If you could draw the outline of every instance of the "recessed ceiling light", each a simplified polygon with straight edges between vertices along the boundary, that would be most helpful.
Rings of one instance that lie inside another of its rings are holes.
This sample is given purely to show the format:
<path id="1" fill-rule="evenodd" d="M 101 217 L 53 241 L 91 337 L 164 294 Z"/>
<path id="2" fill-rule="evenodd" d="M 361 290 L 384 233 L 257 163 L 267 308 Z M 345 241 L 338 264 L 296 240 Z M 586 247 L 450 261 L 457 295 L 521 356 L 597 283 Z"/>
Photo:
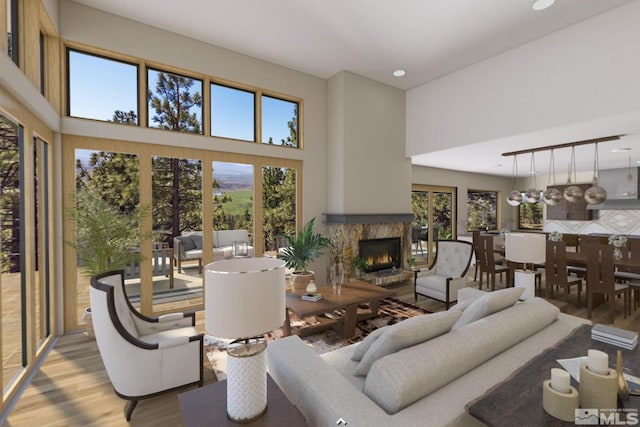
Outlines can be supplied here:
<path id="1" fill-rule="evenodd" d="M 398 69 L 393 71 L 393 76 L 398 77 L 402 77 L 406 75 L 406 70 L 400 69 Z"/>
<path id="2" fill-rule="evenodd" d="M 546 9 L 553 5 L 555 2 L 555 0 L 537 0 L 533 3 L 532 8 L 533 10 L 538 11 Z"/>
<path id="3" fill-rule="evenodd" d="M 625 147 L 627 148 L 619 148 L 613 149 L 610 151 L 616 153 L 619 152 L 627 152 L 631 151 L 631 148 Z"/>

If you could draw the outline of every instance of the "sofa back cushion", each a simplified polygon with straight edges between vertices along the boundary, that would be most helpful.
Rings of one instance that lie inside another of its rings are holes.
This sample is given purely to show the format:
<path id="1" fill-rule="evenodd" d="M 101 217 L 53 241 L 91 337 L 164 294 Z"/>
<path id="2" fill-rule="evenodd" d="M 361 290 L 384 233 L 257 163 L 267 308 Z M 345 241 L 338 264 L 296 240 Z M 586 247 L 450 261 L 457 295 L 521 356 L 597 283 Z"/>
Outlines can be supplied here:
<path id="1" fill-rule="evenodd" d="M 191 250 L 196 249 L 196 246 L 194 241 L 193 240 L 191 235 L 182 235 L 184 236 L 179 236 L 174 239 L 176 239 L 180 241 L 182 250 L 184 252 Z"/>
<path id="2" fill-rule="evenodd" d="M 364 393 L 389 414 L 394 414 L 454 380 L 554 322 L 559 314 L 558 308 L 540 298 L 534 298 L 498 312 L 443 335 L 384 357 L 373 364 L 366 378 Z"/>
<path id="3" fill-rule="evenodd" d="M 201 250 L 203 248 L 202 243 L 203 236 L 200 234 L 194 234 L 189 236 L 193 242 L 193 243 L 195 246 L 196 247 L 191 249 L 197 249 Z"/>
<path id="4" fill-rule="evenodd" d="M 451 330 L 455 330 L 489 315 L 514 305 L 518 300 L 524 291 L 525 287 L 514 287 L 491 292 L 481 296 L 463 309 L 462 315 L 453 326 Z"/>
<path id="5" fill-rule="evenodd" d="M 248 231 L 244 229 L 239 229 L 235 230 L 218 230 L 214 231 L 214 247 L 232 246 L 234 241 L 243 241 L 248 242 Z"/>
<path id="6" fill-rule="evenodd" d="M 388 355 L 399 351 L 403 349 L 423 342 L 448 332 L 462 313 L 458 311 L 447 312 L 432 314 L 427 314 L 410 318 L 386 328 L 383 334 L 374 341 L 364 355 L 355 370 L 354 374 L 360 376 L 366 376 L 374 362 Z"/>

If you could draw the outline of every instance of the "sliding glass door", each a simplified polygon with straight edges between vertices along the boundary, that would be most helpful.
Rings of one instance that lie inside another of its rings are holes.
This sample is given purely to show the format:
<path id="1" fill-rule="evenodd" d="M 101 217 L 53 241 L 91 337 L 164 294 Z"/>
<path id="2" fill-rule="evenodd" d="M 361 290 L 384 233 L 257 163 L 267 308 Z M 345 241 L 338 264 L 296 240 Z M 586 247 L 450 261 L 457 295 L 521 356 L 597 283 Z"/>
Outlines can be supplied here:
<path id="1" fill-rule="evenodd" d="M 443 187 L 420 185 L 414 185 L 412 193 L 412 211 L 413 215 L 412 234 L 412 256 L 422 263 L 429 264 L 433 261 L 436 249 L 435 241 L 453 239 L 457 237 L 456 222 L 456 187 Z"/>

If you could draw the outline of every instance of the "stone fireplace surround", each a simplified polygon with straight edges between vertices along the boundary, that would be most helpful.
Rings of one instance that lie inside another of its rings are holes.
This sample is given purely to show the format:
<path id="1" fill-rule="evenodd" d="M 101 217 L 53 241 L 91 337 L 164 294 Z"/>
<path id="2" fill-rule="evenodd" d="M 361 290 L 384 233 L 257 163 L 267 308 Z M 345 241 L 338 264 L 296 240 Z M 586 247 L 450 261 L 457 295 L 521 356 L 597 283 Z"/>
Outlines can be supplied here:
<path id="1" fill-rule="evenodd" d="M 345 277 L 356 277 L 352 264 L 353 259 L 358 256 L 358 242 L 363 239 L 370 239 L 396 237 L 401 237 L 401 266 L 408 269 L 409 267 L 406 263 L 407 258 L 411 256 L 411 229 L 413 214 L 326 214 L 326 231 L 328 236 L 340 230 L 345 237 L 344 264 Z"/>

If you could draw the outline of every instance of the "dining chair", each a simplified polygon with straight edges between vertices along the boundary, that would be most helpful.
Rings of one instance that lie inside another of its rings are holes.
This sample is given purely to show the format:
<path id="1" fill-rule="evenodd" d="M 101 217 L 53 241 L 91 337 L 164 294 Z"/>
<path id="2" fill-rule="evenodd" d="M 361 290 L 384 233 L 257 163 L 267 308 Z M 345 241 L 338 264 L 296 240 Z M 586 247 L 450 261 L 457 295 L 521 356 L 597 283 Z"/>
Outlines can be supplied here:
<path id="1" fill-rule="evenodd" d="M 640 274 L 638 268 L 630 268 L 620 267 L 616 270 L 615 275 L 616 281 L 620 283 L 626 284 L 630 287 L 633 301 L 633 310 L 640 304 Z M 636 238 L 630 238 L 627 242 L 627 247 L 622 247 L 621 250 L 623 258 L 633 261 L 636 266 L 640 266 L 640 239 Z"/>
<path id="2" fill-rule="evenodd" d="M 609 310 L 610 314 L 610 323 L 614 323 L 615 317 L 615 298 L 619 295 L 623 295 L 623 315 L 625 319 L 630 311 L 630 289 L 628 285 L 615 282 L 614 271 L 613 246 L 600 244 L 591 244 L 586 246 L 586 252 L 587 270 L 586 274 L 587 284 L 587 318 L 592 319 L 593 299 L 594 294 L 602 294 L 608 297 Z"/>
<path id="3" fill-rule="evenodd" d="M 564 241 L 554 241 L 546 240 L 545 266 L 546 288 L 546 297 L 553 298 L 553 287 L 564 287 L 565 301 L 569 302 L 569 297 L 572 286 L 577 286 L 578 306 L 580 306 L 580 297 L 582 289 L 582 278 L 570 274 L 567 267 L 566 244 Z"/>
<path id="4" fill-rule="evenodd" d="M 491 283 L 491 291 L 495 290 L 495 283 L 496 275 L 506 273 L 507 279 L 507 286 L 511 283 L 510 276 L 510 270 L 508 266 L 504 265 L 496 265 L 494 255 L 494 249 L 493 236 L 489 235 L 478 235 L 478 248 L 477 261 L 479 265 L 480 275 L 479 285 L 478 288 L 482 290 L 483 277 L 486 273 L 487 277 L 487 288 Z"/>

